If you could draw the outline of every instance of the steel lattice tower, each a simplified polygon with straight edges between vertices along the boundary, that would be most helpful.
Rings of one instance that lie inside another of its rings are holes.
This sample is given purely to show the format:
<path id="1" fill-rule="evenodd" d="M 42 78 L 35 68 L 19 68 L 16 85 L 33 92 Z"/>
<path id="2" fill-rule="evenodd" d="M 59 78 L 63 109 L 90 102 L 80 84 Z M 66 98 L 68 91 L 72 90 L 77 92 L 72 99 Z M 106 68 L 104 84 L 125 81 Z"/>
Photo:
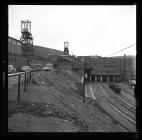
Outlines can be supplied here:
<path id="1" fill-rule="evenodd" d="M 69 55 L 69 49 L 68 48 L 69 42 L 64 42 L 64 53 L 62 54 L 67 55 Z"/>
<path id="2" fill-rule="evenodd" d="M 22 34 L 20 40 L 22 44 L 21 46 L 22 48 L 22 54 L 25 58 L 26 56 L 28 60 L 28 65 L 32 64 L 31 63 L 32 58 L 34 55 L 33 39 L 31 32 L 31 21 L 27 20 L 21 20 L 21 32 Z"/>
<path id="3" fill-rule="evenodd" d="M 21 32 L 22 34 L 20 40 L 23 44 L 29 45 L 33 45 L 33 38 L 31 32 L 31 21 L 27 20 L 21 20 Z"/>

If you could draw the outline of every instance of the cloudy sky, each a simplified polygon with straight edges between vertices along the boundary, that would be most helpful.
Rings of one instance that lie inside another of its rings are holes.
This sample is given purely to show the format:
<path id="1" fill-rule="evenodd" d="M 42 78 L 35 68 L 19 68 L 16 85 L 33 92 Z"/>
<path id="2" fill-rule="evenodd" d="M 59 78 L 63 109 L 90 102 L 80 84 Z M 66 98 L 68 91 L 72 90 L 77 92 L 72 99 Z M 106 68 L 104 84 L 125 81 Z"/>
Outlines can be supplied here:
<path id="1" fill-rule="evenodd" d="M 30 20 L 31 22 L 32 29 L 31 29 L 34 40 L 34 44 L 55 49 L 62 50 L 64 49 L 64 43 L 65 41 L 69 42 L 69 48 L 70 54 L 74 54 L 78 56 L 81 55 L 97 55 L 106 56 L 114 53 L 135 43 L 136 43 L 136 6 L 134 5 L 125 6 L 121 5 L 114 6 L 104 5 L 106 6 L 100 5 L 102 6 L 96 5 L 97 6 L 90 5 L 90 6 L 56 5 L 13 5 L 9 5 L 8 26 L 9 24 L 9 36 L 13 37 L 19 40 L 21 35 L 20 29 L 21 31 L 21 20 Z M 136 55 L 136 44 L 134 46 L 120 53 L 115 54 L 114 56 L 119 55 L 123 55 L 124 53 L 128 55 Z"/>

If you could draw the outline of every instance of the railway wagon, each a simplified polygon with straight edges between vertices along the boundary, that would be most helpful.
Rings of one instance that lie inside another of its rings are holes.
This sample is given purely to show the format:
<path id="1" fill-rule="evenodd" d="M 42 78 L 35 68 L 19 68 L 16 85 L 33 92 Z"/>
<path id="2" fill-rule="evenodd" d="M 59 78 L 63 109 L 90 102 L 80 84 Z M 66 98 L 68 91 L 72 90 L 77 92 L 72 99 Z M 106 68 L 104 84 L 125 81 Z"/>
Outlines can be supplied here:
<path id="1" fill-rule="evenodd" d="M 120 94 L 121 93 L 121 89 L 119 85 L 117 84 L 109 84 L 109 88 L 113 90 L 115 93 Z"/>

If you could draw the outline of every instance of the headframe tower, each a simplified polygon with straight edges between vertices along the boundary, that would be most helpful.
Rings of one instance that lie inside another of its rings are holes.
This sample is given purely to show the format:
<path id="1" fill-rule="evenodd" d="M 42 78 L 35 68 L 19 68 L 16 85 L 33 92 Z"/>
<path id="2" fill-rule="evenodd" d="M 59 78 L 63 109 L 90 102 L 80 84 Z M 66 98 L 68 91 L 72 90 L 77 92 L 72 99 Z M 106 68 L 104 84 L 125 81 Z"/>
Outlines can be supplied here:
<path id="1" fill-rule="evenodd" d="M 21 32 L 22 34 L 20 40 L 22 43 L 23 44 L 29 45 L 33 45 L 33 38 L 31 32 L 31 21 L 27 20 L 21 20 Z"/>
<path id="2" fill-rule="evenodd" d="M 69 42 L 64 42 L 64 50 L 63 54 L 65 55 L 69 55 L 69 51 L 68 46 L 69 46 Z"/>
<path id="3" fill-rule="evenodd" d="M 22 51 L 22 55 L 27 57 L 28 61 L 28 65 L 32 64 L 31 63 L 31 60 L 34 55 L 33 39 L 31 32 L 31 21 L 27 20 L 21 20 L 21 32 L 22 34 L 20 39 L 21 43 Z"/>

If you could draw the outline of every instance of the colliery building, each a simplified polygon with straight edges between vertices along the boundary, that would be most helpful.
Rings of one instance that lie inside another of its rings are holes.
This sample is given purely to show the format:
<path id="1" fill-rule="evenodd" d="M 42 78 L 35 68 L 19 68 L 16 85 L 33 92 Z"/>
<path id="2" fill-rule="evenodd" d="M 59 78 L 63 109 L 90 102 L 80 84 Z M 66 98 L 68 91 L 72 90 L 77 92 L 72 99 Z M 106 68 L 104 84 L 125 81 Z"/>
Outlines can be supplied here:
<path id="1" fill-rule="evenodd" d="M 21 43 L 21 41 L 11 37 L 8 37 L 8 64 L 10 64 L 16 67 L 17 71 L 18 70 L 24 65 L 29 65 L 33 68 L 41 68 L 45 66 L 48 61 L 49 64 L 49 62 L 55 65 L 58 61 L 58 55 L 64 54 L 63 53 L 63 52 L 58 50 L 46 48 L 39 46 L 33 45 L 29 45 L 27 46 Z"/>
<path id="2" fill-rule="evenodd" d="M 42 67 L 45 63 L 45 58 L 39 57 L 34 55 L 35 50 L 34 47 L 35 46 L 23 46 L 23 43 L 22 45 L 21 41 L 11 37 L 8 37 L 8 63 L 15 66 L 18 71 L 23 65 L 31 65 L 33 69 L 34 68 L 35 68 L 39 67 L 38 68 Z M 27 48 L 27 52 L 26 50 Z"/>
<path id="3" fill-rule="evenodd" d="M 72 68 L 77 71 L 81 73 L 81 69 L 85 69 L 85 78 L 87 81 L 104 82 L 112 82 L 127 81 L 131 79 L 132 78 L 132 74 L 133 72 L 135 76 L 136 74 L 136 68 L 133 64 L 134 59 L 130 58 L 131 57 L 127 58 L 126 56 L 118 58 L 112 57 L 113 58 L 109 58 L 98 56 L 93 56 L 95 57 L 89 56 L 78 56 L 77 59 L 76 63 L 74 63 Z"/>
<path id="4" fill-rule="evenodd" d="M 59 50 L 49 48 L 41 47 L 43 46 L 31 45 L 26 45 L 21 42 L 21 41 L 11 37 L 8 37 L 8 64 L 12 65 L 17 68 L 16 69 L 18 72 L 22 66 L 25 65 L 30 65 L 32 69 L 33 68 L 42 68 L 48 64 L 53 64 L 53 68 L 54 67 L 58 68 L 57 67 L 61 69 L 72 69 L 72 64 L 75 58 L 75 56 L 70 56 L 68 51 L 66 54 L 64 50 L 64 52 Z"/>
<path id="5" fill-rule="evenodd" d="M 123 81 L 121 80 L 127 81 L 133 78 L 131 76 L 136 77 L 136 66 L 135 59 L 125 57 L 117 58 L 109 58 L 98 56 L 79 56 L 77 57 L 66 54 L 62 51 L 46 48 L 39 46 L 34 45 L 24 46 L 25 45 L 21 43 L 21 41 L 11 37 L 8 37 L 8 63 L 14 65 L 18 71 L 23 65 L 29 65 L 33 68 L 43 68 L 47 63 L 51 63 L 52 64 L 60 69 L 71 69 L 76 71 L 83 75 L 84 75 L 84 69 L 85 71 L 85 76 L 86 80 L 91 81 L 101 82 L 114 81 Z"/>
<path id="6" fill-rule="evenodd" d="M 33 38 L 31 32 L 31 21 L 25 20 L 21 20 L 21 32 L 22 34 L 20 40 L 10 37 L 8 37 L 8 63 L 15 66 L 18 71 L 23 65 L 30 65 L 32 69 L 33 68 L 43 68 L 47 63 L 49 64 L 50 63 L 54 66 L 59 69 L 72 69 L 85 76 L 85 79 L 89 81 L 103 82 L 116 81 L 127 81 L 133 78 L 136 78 L 136 62 L 135 64 L 136 59 L 129 58 L 124 55 L 124 57 L 117 57 L 107 58 L 99 56 L 79 56 L 77 57 L 69 55 L 69 42 L 64 42 L 64 51 L 61 51 L 49 48 L 45 48 L 40 46 L 33 45 Z"/>

